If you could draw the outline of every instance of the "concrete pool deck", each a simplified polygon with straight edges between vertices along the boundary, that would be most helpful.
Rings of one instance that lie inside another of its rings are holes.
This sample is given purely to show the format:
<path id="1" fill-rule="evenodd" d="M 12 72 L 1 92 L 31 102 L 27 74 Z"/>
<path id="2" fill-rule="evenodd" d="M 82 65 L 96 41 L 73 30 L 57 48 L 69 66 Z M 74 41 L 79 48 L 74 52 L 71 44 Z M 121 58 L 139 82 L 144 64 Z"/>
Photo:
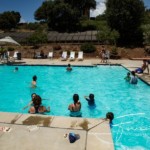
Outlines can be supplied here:
<path id="1" fill-rule="evenodd" d="M 55 116 L 37 115 L 24 114 L 8 113 L 0 112 L 0 127 L 5 127 L 3 126 L 9 127 L 12 129 L 9 133 L 0 131 L 0 142 L 1 150 L 7 150 L 11 149 L 16 150 L 27 150 L 40 149 L 45 150 L 49 149 L 54 150 L 61 150 L 59 149 L 68 150 L 76 150 L 74 149 L 83 150 L 114 150 L 114 146 L 111 133 L 110 127 L 108 122 L 101 119 L 82 118 L 60 117 Z M 66 65 L 69 63 L 72 65 L 91 66 L 99 64 L 102 64 L 98 58 L 91 59 L 85 59 L 82 61 L 62 61 L 59 59 L 22 59 L 21 61 L 25 64 L 34 65 L 38 64 L 39 65 Z M 131 71 L 138 67 L 142 66 L 142 61 L 124 60 L 109 60 L 109 64 L 116 64 L 120 65 L 120 64 L 126 68 Z M 80 139 L 73 143 L 69 142 L 68 138 L 64 138 L 64 135 L 69 133 L 73 132 L 80 135 Z M 141 79 L 150 84 L 150 76 L 147 72 L 141 75 L 138 75 Z M 32 127 L 30 132 L 28 126 Z M 33 125 L 39 125 L 37 126 L 31 126 Z"/>
<path id="2" fill-rule="evenodd" d="M 1 150 L 11 150 L 9 149 L 18 150 L 27 150 L 40 149 L 45 150 L 49 149 L 54 150 L 60 150 L 60 148 L 64 150 L 101 150 L 99 149 L 108 150 L 114 150 L 114 145 L 112 140 L 111 133 L 108 121 L 101 119 L 78 118 L 49 116 L 24 114 L 8 113 L 0 112 L 0 127 L 8 127 L 12 130 L 9 132 L 4 132 L 0 131 L 0 142 Z M 80 135 L 80 139 L 79 139 L 73 143 L 69 143 L 68 137 L 66 138 L 63 136 L 67 133 L 68 134 L 72 132 Z"/>

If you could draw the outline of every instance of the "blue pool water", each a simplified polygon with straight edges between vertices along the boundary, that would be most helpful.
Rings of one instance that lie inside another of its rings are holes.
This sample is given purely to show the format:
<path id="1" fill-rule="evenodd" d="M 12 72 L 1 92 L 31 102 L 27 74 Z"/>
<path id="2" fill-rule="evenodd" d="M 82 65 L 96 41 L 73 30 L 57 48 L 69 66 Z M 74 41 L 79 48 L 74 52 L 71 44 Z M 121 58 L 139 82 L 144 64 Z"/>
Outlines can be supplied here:
<path id="1" fill-rule="evenodd" d="M 65 116 L 69 116 L 68 105 L 73 102 L 72 97 L 74 93 L 79 94 L 82 105 L 82 116 L 86 118 L 104 118 L 106 113 L 110 111 L 115 114 L 115 118 L 113 122 L 113 126 L 112 130 L 113 138 L 115 145 L 115 149 L 120 150 L 134 149 L 137 150 L 145 150 L 150 149 L 150 99 L 149 95 L 150 91 L 150 87 L 146 84 L 140 80 L 136 86 L 130 84 L 124 81 L 124 77 L 127 75 L 127 70 L 120 66 L 109 66 L 87 67 L 73 67 L 73 72 L 66 72 L 65 67 L 37 66 L 19 66 L 19 72 L 13 72 L 15 66 L 0 66 L 0 111 L 7 112 L 12 112 L 27 113 L 27 109 L 23 111 L 22 108 L 27 105 L 31 98 L 31 94 L 35 92 L 40 95 L 44 99 L 48 100 L 43 100 L 43 105 L 51 107 L 51 112 L 47 115 Z M 96 108 L 94 109 L 89 108 L 84 96 L 90 93 L 94 93 L 95 97 L 96 104 Z M 38 76 L 37 84 L 37 88 L 33 90 L 30 86 L 32 79 L 33 74 Z"/>

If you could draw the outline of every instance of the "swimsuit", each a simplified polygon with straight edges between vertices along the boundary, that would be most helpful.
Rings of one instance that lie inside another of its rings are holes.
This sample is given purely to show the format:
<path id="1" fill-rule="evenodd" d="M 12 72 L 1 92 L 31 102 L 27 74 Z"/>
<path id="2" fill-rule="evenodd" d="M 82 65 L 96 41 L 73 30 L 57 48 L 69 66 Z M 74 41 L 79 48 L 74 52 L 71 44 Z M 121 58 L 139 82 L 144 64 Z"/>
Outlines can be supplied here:
<path id="1" fill-rule="evenodd" d="M 137 73 L 143 73 L 143 69 L 142 68 L 138 68 L 134 71 Z"/>
<path id="2" fill-rule="evenodd" d="M 35 110 L 35 113 L 39 113 L 39 111 L 38 111 L 40 106 L 34 106 Z"/>
<path id="3" fill-rule="evenodd" d="M 70 111 L 70 116 L 73 117 L 81 117 L 82 115 L 83 114 L 79 111 L 74 112 Z"/>

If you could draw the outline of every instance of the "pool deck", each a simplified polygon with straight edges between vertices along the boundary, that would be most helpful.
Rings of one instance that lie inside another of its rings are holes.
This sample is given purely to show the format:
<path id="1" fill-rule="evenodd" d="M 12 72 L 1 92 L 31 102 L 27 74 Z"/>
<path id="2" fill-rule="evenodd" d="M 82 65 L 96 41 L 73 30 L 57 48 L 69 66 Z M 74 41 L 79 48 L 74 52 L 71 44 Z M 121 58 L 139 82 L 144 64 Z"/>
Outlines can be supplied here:
<path id="1" fill-rule="evenodd" d="M 10 113 L 0 112 L 0 127 L 10 127 L 11 131 L 9 132 L 4 132 L 0 131 L 0 150 L 11 150 L 9 149 L 17 150 L 27 150 L 40 149 L 45 150 L 49 149 L 54 150 L 61 150 L 59 149 L 68 150 L 114 150 L 114 146 L 112 138 L 111 132 L 108 121 L 101 119 L 83 118 L 61 117 L 54 116 L 36 115 L 24 114 Z M 96 58 L 91 59 L 85 59 L 82 61 L 74 60 L 76 61 L 62 61 L 58 59 L 22 59 L 21 62 L 25 62 L 24 64 L 34 65 L 38 64 L 39 65 L 67 65 L 69 62 L 72 66 L 76 65 L 83 66 L 94 66 L 100 64 L 100 59 Z M 109 63 L 105 65 L 121 65 L 131 71 L 138 67 L 142 66 L 142 61 L 124 60 L 109 60 Z M 70 143 L 68 139 L 63 136 L 71 132 L 73 132 L 80 135 L 80 139 L 74 143 Z M 150 76 L 147 72 L 143 74 L 138 76 L 147 83 L 150 84 Z"/>

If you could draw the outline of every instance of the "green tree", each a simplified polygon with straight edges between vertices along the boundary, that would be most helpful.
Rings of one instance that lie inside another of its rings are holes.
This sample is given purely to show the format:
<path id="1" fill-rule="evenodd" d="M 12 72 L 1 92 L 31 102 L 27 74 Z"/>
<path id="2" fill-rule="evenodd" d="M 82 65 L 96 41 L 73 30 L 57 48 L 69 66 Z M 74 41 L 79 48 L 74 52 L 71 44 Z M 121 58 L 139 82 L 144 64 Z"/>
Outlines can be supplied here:
<path id="1" fill-rule="evenodd" d="M 41 31 L 37 31 L 32 34 L 32 35 L 27 38 L 27 42 L 32 45 L 36 45 L 46 43 L 48 40 L 47 34 Z"/>
<path id="2" fill-rule="evenodd" d="M 48 23 L 49 29 L 54 30 L 65 32 L 68 31 L 68 32 L 72 31 L 76 31 L 79 25 L 79 20 L 81 16 L 86 15 L 88 18 L 90 9 L 95 9 L 96 7 L 96 1 L 94 0 L 55 0 L 48 0 L 50 1 L 43 2 L 41 6 L 36 10 L 35 15 L 35 19 L 40 21 L 44 21 Z"/>
<path id="3" fill-rule="evenodd" d="M 102 22 L 102 24 L 100 24 L 98 28 L 98 32 L 96 36 L 98 40 L 102 42 L 104 44 L 109 44 L 116 45 L 117 41 L 119 37 L 119 35 L 118 31 L 114 30 L 116 29 L 112 30 L 111 30 L 105 22 Z"/>
<path id="4" fill-rule="evenodd" d="M 11 11 L 6 11 L 8 12 L 1 13 L 0 16 L 0 29 L 5 30 L 11 30 L 12 28 L 16 28 L 18 23 L 20 22 L 20 19 L 21 17 L 19 12 Z"/>
<path id="5" fill-rule="evenodd" d="M 49 1 L 47 1 L 43 2 L 41 6 L 36 10 L 34 14 L 34 18 L 39 21 L 43 21 L 47 22 L 49 17 L 50 17 L 51 12 L 52 14 L 52 10 L 54 7 L 55 3 L 51 0 Z"/>
<path id="6" fill-rule="evenodd" d="M 142 32 L 140 27 L 142 23 L 143 18 L 144 18 L 145 7 L 144 6 L 143 0 L 106 0 L 106 13 L 105 11 L 107 22 L 111 29 L 114 29 L 119 32 L 120 36 L 119 41 L 123 44 L 142 44 Z"/>
<path id="7" fill-rule="evenodd" d="M 150 45 L 150 24 L 147 24 L 142 26 L 143 34 L 143 44 L 146 45 Z"/>
<path id="8" fill-rule="evenodd" d="M 79 13 L 77 9 L 76 8 L 72 8 L 69 4 L 65 3 L 62 2 L 57 0 L 58 1 L 50 1 L 44 2 L 40 8 L 35 12 L 35 19 L 38 20 L 45 20 L 48 24 L 49 29 L 60 31 L 71 31 L 75 30 L 79 21 Z"/>
<path id="9" fill-rule="evenodd" d="M 89 18 L 89 13 L 90 9 L 96 9 L 96 1 L 94 0 L 70 0 L 72 1 L 68 0 L 64 0 L 64 2 L 69 4 L 69 6 L 70 4 L 72 8 L 77 8 L 78 9 L 80 13 L 80 17 L 83 15 L 87 15 Z"/>

